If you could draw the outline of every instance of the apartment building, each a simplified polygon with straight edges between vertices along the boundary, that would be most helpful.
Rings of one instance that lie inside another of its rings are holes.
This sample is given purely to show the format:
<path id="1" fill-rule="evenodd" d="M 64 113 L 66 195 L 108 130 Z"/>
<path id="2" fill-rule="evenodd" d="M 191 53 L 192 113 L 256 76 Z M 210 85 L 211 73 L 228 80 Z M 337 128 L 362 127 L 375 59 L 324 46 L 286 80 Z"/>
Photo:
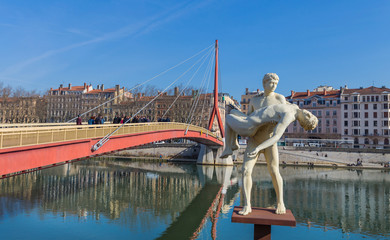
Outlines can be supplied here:
<path id="1" fill-rule="evenodd" d="M 341 129 L 340 117 L 341 113 L 340 102 L 340 94 L 343 89 L 337 90 L 327 86 L 320 86 L 312 91 L 308 90 L 304 92 L 299 92 L 291 91 L 291 95 L 285 98 L 289 102 L 297 105 L 302 109 L 306 109 L 318 117 L 318 126 L 314 130 L 306 131 L 301 127 L 297 121 L 290 124 L 286 131 L 284 136 L 290 138 L 302 138 L 325 139 L 340 139 L 342 130 Z"/>
<path id="2" fill-rule="evenodd" d="M 77 117 L 77 115 L 84 113 L 96 107 L 105 102 L 107 103 L 86 114 L 83 118 L 87 121 L 90 116 L 95 116 L 101 114 L 107 120 L 111 120 L 113 117 L 113 112 L 111 106 L 129 96 L 125 94 L 125 88 L 120 88 L 118 84 L 113 88 L 105 89 L 103 84 L 97 86 L 96 90 L 91 85 L 87 85 L 85 82 L 83 86 L 73 86 L 70 84 L 66 88 L 62 84 L 56 89 L 51 88 L 45 96 L 47 103 L 47 122 L 65 122 Z M 112 101 L 107 101 L 114 98 L 116 99 Z"/>
<path id="3" fill-rule="evenodd" d="M 9 97 L 0 99 L 0 123 L 36 123 L 45 122 L 46 118 L 46 102 L 42 98 L 38 96 L 32 97 Z"/>
<path id="4" fill-rule="evenodd" d="M 261 93 L 259 89 L 258 89 L 255 91 L 250 92 L 248 88 L 246 88 L 245 93 L 244 95 L 241 95 L 241 103 L 240 101 L 241 107 L 241 111 L 246 114 L 248 113 L 248 111 L 250 100 L 253 97 L 260 94 Z"/>
<path id="5" fill-rule="evenodd" d="M 366 148 L 389 148 L 390 128 L 389 122 L 390 118 L 389 110 L 390 108 L 390 89 L 385 87 L 378 88 L 373 86 L 367 88 L 349 89 L 344 90 L 341 95 L 341 106 L 342 138 L 346 140 L 353 140 L 355 147 Z"/>

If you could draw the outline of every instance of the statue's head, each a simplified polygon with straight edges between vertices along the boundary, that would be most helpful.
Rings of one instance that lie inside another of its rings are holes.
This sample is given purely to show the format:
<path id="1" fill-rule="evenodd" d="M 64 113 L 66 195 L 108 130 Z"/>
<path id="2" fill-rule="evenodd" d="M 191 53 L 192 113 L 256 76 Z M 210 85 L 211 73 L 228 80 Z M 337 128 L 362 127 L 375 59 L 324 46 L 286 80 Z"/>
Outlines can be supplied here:
<path id="1" fill-rule="evenodd" d="M 318 120 L 316 116 L 315 116 L 310 112 L 306 110 L 298 109 L 299 113 L 297 119 L 302 127 L 307 131 L 309 130 L 313 130 L 317 125 L 318 124 Z"/>
<path id="2" fill-rule="evenodd" d="M 268 92 L 272 91 L 271 92 L 275 91 L 276 88 L 278 83 L 279 79 L 278 75 L 275 73 L 267 73 L 263 78 L 263 86 L 265 91 Z"/>

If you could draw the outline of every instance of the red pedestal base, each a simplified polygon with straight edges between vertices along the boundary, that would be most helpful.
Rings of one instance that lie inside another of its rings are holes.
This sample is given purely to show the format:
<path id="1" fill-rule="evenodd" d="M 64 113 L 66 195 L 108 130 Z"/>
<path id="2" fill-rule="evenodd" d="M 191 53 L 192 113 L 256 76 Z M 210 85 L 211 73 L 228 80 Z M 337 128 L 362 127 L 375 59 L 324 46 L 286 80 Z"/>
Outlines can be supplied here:
<path id="1" fill-rule="evenodd" d="M 271 239 L 271 225 L 290 226 L 296 226 L 296 222 L 295 218 L 290 210 L 286 210 L 286 214 L 276 214 L 275 209 L 261 208 L 252 208 L 252 212 L 249 214 L 244 216 L 237 213 L 242 209 L 242 207 L 236 206 L 234 209 L 231 220 L 232 222 L 243 223 L 247 223 L 254 224 L 254 239 L 256 240 L 258 239 L 267 240 Z"/>

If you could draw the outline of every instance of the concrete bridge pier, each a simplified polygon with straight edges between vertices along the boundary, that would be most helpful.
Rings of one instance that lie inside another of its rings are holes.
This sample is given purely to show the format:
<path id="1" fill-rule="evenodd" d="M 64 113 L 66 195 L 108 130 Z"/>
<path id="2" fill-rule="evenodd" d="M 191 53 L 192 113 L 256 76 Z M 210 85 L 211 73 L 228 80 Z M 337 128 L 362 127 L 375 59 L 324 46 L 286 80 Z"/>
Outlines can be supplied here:
<path id="1" fill-rule="evenodd" d="M 206 145 L 201 144 L 201 146 L 197 161 L 197 164 L 206 165 L 216 165 L 229 166 L 233 165 L 233 158 L 236 158 L 237 154 L 236 150 L 233 155 L 226 158 L 221 158 L 219 157 L 223 151 L 223 147 L 206 146 Z"/>

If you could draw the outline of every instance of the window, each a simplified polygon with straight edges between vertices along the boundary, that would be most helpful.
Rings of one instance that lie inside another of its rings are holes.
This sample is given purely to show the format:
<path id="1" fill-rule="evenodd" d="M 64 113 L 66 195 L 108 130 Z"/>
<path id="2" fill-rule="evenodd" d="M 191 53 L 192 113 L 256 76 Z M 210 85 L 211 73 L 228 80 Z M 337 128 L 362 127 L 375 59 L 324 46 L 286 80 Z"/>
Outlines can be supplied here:
<path id="1" fill-rule="evenodd" d="M 377 112 L 373 112 L 373 117 L 376 118 L 377 118 Z"/>
<path id="2" fill-rule="evenodd" d="M 368 112 L 365 112 L 364 115 L 365 118 L 368 118 Z"/>
<path id="3" fill-rule="evenodd" d="M 381 126 L 387 127 L 389 125 L 389 121 L 388 120 L 384 120 L 386 121 L 383 121 L 383 125 Z"/>
<path id="4" fill-rule="evenodd" d="M 353 121 L 353 126 L 360 126 L 360 121 Z"/>
<path id="5" fill-rule="evenodd" d="M 337 102 L 335 100 L 333 103 L 333 106 L 336 106 L 337 104 Z"/>
<path id="6" fill-rule="evenodd" d="M 373 126 L 376 127 L 377 127 L 378 123 L 377 125 L 377 121 L 373 121 Z"/>
<path id="7" fill-rule="evenodd" d="M 367 121 L 365 121 L 365 127 L 368 127 L 369 126 L 369 122 Z"/>
<path id="8" fill-rule="evenodd" d="M 358 108 L 359 110 L 359 104 L 353 104 L 353 109 L 357 110 Z"/>
<path id="9" fill-rule="evenodd" d="M 312 114 L 316 116 L 317 115 L 317 111 L 315 110 L 311 112 L 314 113 Z"/>
<path id="10" fill-rule="evenodd" d="M 360 118 L 360 116 L 359 112 L 353 112 L 353 118 Z"/>
<path id="11" fill-rule="evenodd" d="M 377 110 L 375 109 L 377 109 L 377 104 L 373 104 L 373 109 Z"/>
<path id="12" fill-rule="evenodd" d="M 348 113 L 346 111 L 344 114 L 344 118 L 348 118 Z"/>
<path id="13" fill-rule="evenodd" d="M 330 111 L 327 110 L 326 112 L 326 116 L 329 116 L 330 115 Z"/>
<path id="14" fill-rule="evenodd" d="M 358 97 L 356 96 L 354 96 L 353 99 L 354 102 L 357 102 L 358 101 Z"/>
<path id="15" fill-rule="evenodd" d="M 364 102 L 366 101 L 366 97 L 364 95 L 362 98 L 363 103 Z"/>
<path id="16" fill-rule="evenodd" d="M 337 110 L 333 110 L 333 116 L 336 116 L 337 114 Z"/>
<path id="17" fill-rule="evenodd" d="M 360 133 L 359 129 L 353 129 L 353 134 L 355 135 L 359 135 L 360 134 L 359 131 Z"/>
<path id="18" fill-rule="evenodd" d="M 326 122 L 326 126 L 329 126 L 330 124 L 330 122 L 327 118 Z"/>
<path id="19" fill-rule="evenodd" d="M 368 108 L 368 104 L 364 104 L 364 109 L 367 110 Z"/>
<path id="20" fill-rule="evenodd" d="M 368 135 L 369 134 L 369 130 L 367 129 L 364 130 L 364 135 Z"/>
<path id="21" fill-rule="evenodd" d="M 388 112 L 384 112 L 383 115 L 384 118 L 388 118 L 389 115 Z"/>
<path id="22" fill-rule="evenodd" d="M 344 106 L 344 110 L 348 110 L 348 105 L 345 104 Z"/>
<path id="23" fill-rule="evenodd" d="M 384 95 L 383 98 L 384 101 L 388 101 L 388 96 L 386 95 Z"/>
<path id="24" fill-rule="evenodd" d="M 313 102 L 312 105 L 314 107 L 316 107 L 317 103 Z"/>
<path id="25" fill-rule="evenodd" d="M 333 133 L 337 133 L 337 128 L 334 127 L 333 129 Z"/>
<path id="26" fill-rule="evenodd" d="M 318 116 L 322 116 L 322 111 L 320 109 L 318 112 Z"/>
<path id="27" fill-rule="evenodd" d="M 379 100 L 379 96 L 376 96 L 375 98 L 377 103 Z"/>
<path id="28" fill-rule="evenodd" d="M 348 135 L 348 129 L 345 129 L 344 132 L 345 135 Z"/>
<path id="29" fill-rule="evenodd" d="M 344 100 L 347 101 L 348 101 L 348 97 L 344 97 Z"/>
<path id="30" fill-rule="evenodd" d="M 383 109 L 389 109 L 389 107 L 388 103 L 384 103 L 383 105 Z"/>

